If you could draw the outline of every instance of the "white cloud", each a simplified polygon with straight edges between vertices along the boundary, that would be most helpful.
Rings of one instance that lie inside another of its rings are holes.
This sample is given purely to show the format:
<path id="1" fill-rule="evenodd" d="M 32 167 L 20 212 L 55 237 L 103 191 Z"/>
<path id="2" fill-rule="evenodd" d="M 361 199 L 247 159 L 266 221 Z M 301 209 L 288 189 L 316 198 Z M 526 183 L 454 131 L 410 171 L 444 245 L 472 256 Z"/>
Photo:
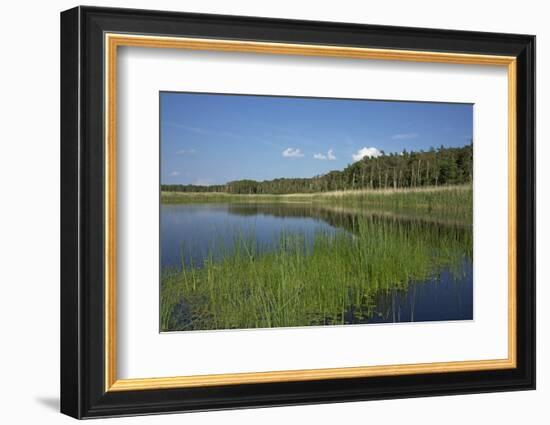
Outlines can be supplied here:
<path id="1" fill-rule="evenodd" d="M 170 177 L 171 176 L 175 177 L 180 175 L 180 172 L 178 171 L 174 171 L 170 173 Z"/>
<path id="2" fill-rule="evenodd" d="M 196 153 L 196 150 L 192 148 L 190 149 L 182 149 L 176 152 L 177 155 L 192 155 Z"/>
<path id="3" fill-rule="evenodd" d="M 413 132 L 408 132 L 410 133 L 401 133 L 393 135 L 392 138 L 394 140 L 405 140 L 418 138 L 419 135 L 417 133 Z"/>
<path id="4" fill-rule="evenodd" d="M 313 155 L 313 158 L 319 160 L 335 160 L 337 159 L 334 153 L 333 149 L 329 149 L 326 155 L 322 153 L 317 153 Z"/>
<path id="5" fill-rule="evenodd" d="M 351 155 L 354 161 L 358 161 L 365 157 L 378 157 L 382 155 L 382 152 L 375 147 L 364 147 L 360 149 L 355 153 Z"/>
<path id="6" fill-rule="evenodd" d="M 282 156 L 284 157 L 295 158 L 303 157 L 304 155 L 301 151 L 300 149 L 287 148 L 282 152 Z"/>
<path id="7" fill-rule="evenodd" d="M 183 124 L 171 122 L 167 122 L 167 125 L 170 126 L 192 132 L 201 135 L 212 135 L 220 137 L 228 137 L 241 139 L 240 135 L 227 131 L 215 129 L 207 128 L 196 127 L 190 126 Z"/>

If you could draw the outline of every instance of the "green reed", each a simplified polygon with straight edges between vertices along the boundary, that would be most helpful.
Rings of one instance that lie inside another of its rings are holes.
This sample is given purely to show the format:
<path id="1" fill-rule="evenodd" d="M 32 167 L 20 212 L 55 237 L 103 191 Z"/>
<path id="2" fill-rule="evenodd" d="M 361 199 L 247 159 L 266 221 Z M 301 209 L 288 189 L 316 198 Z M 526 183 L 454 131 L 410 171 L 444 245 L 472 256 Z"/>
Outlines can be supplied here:
<path id="1" fill-rule="evenodd" d="M 296 203 L 307 203 L 329 205 L 344 205 L 390 211 L 397 211 L 401 214 L 413 215 L 428 214 L 434 217 L 459 220 L 471 224 L 472 216 L 473 191 L 472 186 L 468 185 L 446 186 L 400 189 L 381 189 L 371 190 L 367 189 L 329 192 L 303 193 L 275 195 L 271 194 L 253 194 L 249 195 L 217 193 L 161 192 L 161 202 L 165 204 L 208 203 L 271 203 L 275 202 Z"/>
<path id="2" fill-rule="evenodd" d="M 282 232 L 277 242 L 267 250 L 261 250 L 252 233 L 236 233 L 233 247 L 215 256 L 213 248 L 201 267 L 182 264 L 181 268 L 163 269 L 161 280 L 161 327 L 163 331 L 282 327 L 346 323 L 345 313 L 352 309 L 365 318 L 372 316 L 375 296 L 382 291 L 404 290 L 413 282 L 435 278 L 446 267 L 459 273 L 464 260 L 472 257 L 472 227 L 456 226 L 436 226 L 416 221 L 404 221 L 373 217 L 357 217 L 350 232 L 317 232 L 312 243 L 307 243 L 304 234 Z"/>

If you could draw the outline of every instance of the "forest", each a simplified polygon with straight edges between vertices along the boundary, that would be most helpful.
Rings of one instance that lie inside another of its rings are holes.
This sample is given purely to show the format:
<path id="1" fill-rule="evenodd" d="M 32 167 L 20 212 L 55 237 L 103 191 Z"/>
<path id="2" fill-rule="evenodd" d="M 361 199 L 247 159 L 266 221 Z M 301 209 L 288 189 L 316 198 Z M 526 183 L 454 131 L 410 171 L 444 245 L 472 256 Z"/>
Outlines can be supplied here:
<path id="1" fill-rule="evenodd" d="M 473 147 L 471 143 L 465 146 L 457 148 L 447 148 L 442 146 L 425 151 L 394 153 L 386 154 L 376 157 L 366 157 L 349 165 L 342 171 L 336 170 L 320 175 L 309 178 L 279 178 L 272 180 L 258 181 L 246 179 L 227 182 L 226 184 L 205 186 L 174 184 L 161 186 L 162 192 L 199 192 L 241 194 L 272 194 L 311 193 L 344 190 L 369 189 L 393 189 L 414 188 L 430 186 L 457 185 L 471 183 L 473 178 Z"/>

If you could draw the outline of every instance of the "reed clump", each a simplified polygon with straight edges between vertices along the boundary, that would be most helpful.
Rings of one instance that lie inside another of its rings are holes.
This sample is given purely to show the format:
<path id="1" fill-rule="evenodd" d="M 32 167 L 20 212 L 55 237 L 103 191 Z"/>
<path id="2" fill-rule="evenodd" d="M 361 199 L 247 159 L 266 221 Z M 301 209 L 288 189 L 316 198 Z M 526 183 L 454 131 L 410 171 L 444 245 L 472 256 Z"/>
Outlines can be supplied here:
<path id="1" fill-rule="evenodd" d="M 276 202 L 295 203 L 307 203 L 329 205 L 343 205 L 389 211 L 397 211 L 401 213 L 428 214 L 436 216 L 462 220 L 471 224 L 472 216 L 473 191 L 471 184 L 461 185 L 399 189 L 366 189 L 328 192 L 281 194 L 282 195 L 266 194 L 252 194 L 248 195 L 220 193 L 182 192 L 161 192 L 161 202 L 167 204 L 204 203 L 272 203 Z"/>
<path id="2" fill-rule="evenodd" d="M 404 290 L 415 282 L 435 278 L 444 269 L 453 269 L 458 274 L 465 259 L 472 257 L 472 230 L 463 226 L 432 226 L 413 221 L 405 222 L 383 218 L 358 216 L 350 230 L 331 233 L 320 231 L 316 233 L 312 243 L 308 243 L 303 234 L 281 232 L 277 241 L 268 250 L 260 249 L 253 234 L 237 232 L 230 251 L 221 245 L 216 249 L 224 251 L 222 256 L 213 247 L 208 257 L 200 267 L 182 263 L 181 267 L 163 269 L 161 279 L 161 331 L 285 327 L 350 323 L 349 311 L 365 320 L 373 314 L 375 296 L 382 291 Z"/>

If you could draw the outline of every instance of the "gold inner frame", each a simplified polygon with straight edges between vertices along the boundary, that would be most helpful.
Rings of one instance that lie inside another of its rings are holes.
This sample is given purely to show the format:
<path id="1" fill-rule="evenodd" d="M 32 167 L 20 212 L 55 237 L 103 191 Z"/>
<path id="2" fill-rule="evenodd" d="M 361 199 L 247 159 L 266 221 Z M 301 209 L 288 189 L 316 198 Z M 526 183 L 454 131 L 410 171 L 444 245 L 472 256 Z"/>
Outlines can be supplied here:
<path id="1" fill-rule="evenodd" d="M 105 353 L 105 391 L 121 391 L 261 383 L 416 374 L 421 373 L 442 373 L 464 371 L 477 371 L 516 368 L 516 255 L 517 251 L 516 216 L 516 82 L 516 57 L 470 54 L 382 49 L 244 41 L 135 35 L 107 33 L 105 37 L 105 174 Z M 117 263 L 116 244 L 116 193 L 117 183 L 116 179 L 117 67 L 117 50 L 119 46 L 241 52 L 271 54 L 335 57 L 365 59 L 503 66 L 507 67 L 508 77 L 508 357 L 504 359 L 353 367 L 276 371 L 129 379 L 118 379 L 116 369 L 117 356 L 116 291 Z"/>

